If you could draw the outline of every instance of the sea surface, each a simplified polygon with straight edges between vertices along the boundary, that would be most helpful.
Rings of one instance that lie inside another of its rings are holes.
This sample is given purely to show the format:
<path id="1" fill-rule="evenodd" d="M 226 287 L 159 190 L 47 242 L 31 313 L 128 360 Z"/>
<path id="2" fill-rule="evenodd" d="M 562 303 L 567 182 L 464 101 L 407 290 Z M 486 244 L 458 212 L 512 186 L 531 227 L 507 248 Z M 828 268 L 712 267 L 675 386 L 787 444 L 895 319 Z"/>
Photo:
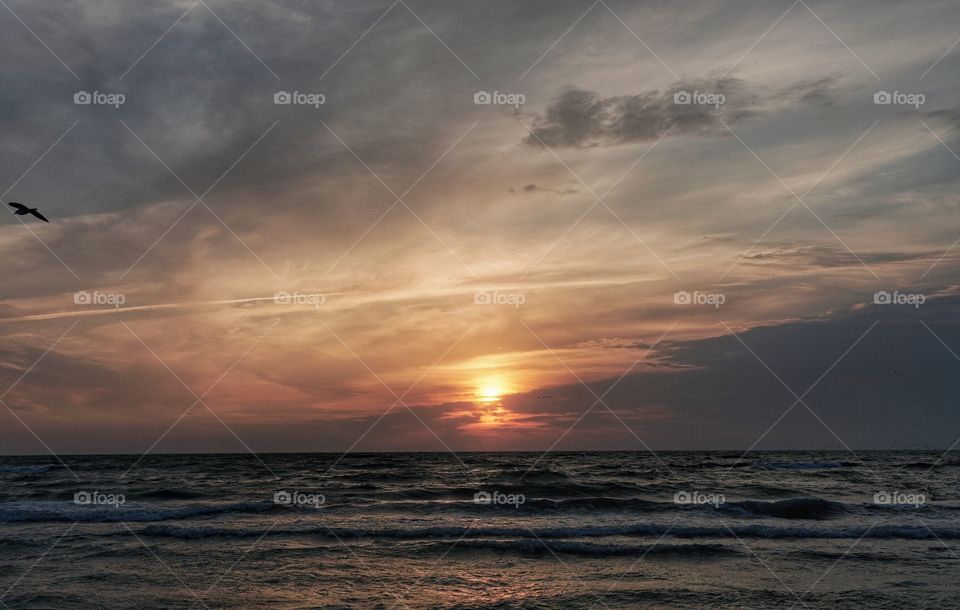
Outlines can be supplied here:
<path id="1" fill-rule="evenodd" d="M 960 608 L 960 455 L 932 452 L 740 452 L 558 453 L 476 453 L 201 455 L 125 456 L 27 457 L 0 457 L 0 608 L 754 608 Z"/>

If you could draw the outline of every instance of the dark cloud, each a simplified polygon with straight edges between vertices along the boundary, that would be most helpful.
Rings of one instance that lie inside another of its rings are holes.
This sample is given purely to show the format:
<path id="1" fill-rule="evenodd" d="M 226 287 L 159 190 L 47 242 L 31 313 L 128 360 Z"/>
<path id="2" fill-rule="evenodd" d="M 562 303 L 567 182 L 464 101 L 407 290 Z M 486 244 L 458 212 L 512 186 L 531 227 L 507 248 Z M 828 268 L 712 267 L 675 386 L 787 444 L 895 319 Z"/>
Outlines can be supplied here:
<path id="1" fill-rule="evenodd" d="M 949 295 L 929 298 L 921 308 L 871 305 L 821 320 L 766 326 L 740 332 L 739 339 L 729 334 L 695 341 L 666 342 L 656 351 L 674 366 L 588 383 L 597 396 L 612 388 L 604 400 L 629 426 L 656 449 L 749 448 L 796 400 L 770 370 L 799 396 L 818 381 L 805 400 L 816 416 L 800 404 L 763 439 L 758 448 L 843 448 L 834 433 L 852 448 L 946 448 L 960 435 L 960 417 L 955 408 L 957 389 L 952 377 L 942 373 L 960 366 L 954 356 L 920 322 L 926 323 L 948 346 L 957 344 L 956 313 L 960 299 Z M 558 437 L 569 417 L 581 415 L 596 399 L 577 383 L 514 397 L 510 409 L 534 413 L 544 408 L 534 397 L 545 392 L 555 397 Z M 589 446 L 589 433 L 606 416 L 600 407 L 592 417 L 584 418 L 559 447 L 567 449 Z M 628 442 L 625 428 L 614 435 L 618 445 Z"/>
<path id="2" fill-rule="evenodd" d="M 319 80 L 344 52 L 389 7 L 371 3 L 335 8 L 318 4 L 263 3 L 209 4 L 215 15 L 200 3 L 183 16 L 192 3 L 158 3 L 144 8 L 109 0 L 93 3 L 22 4 L 13 8 L 77 74 L 76 79 L 6 11 L 7 30 L 0 51 L 14 59 L 9 84 L 0 91 L 0 150 L 6 161 L 0 171 L 0 182 L 9 185 L 76 121 L 76 125 L 9 196 L 40 204 L 59 217 L 136 208 L 180 197 L 192 201 L 191 193 L 164 167 L 164 163 L 198 194 L 204 192 L 276 122 L 280 121 L 209 196 L 233 196 L 233 208 L 252 194 L 275 196 L 297 182 L 339 164 L 331 173 L 365 172 L 321 122 L 327 123 L 394 188 L 405 187 L 429 166 L 465 128 L 459 120 L 452 138 L 443 128 L 461 108 L 448 102 L 451 87 L 463 85 L 463 100 L 474 86 L 472 76 L 417 19 L 399 5 L 323 81 Z M 324 92 L 327 102 L 321 107 L 274 105 L 273 94 L 279 91 Z M 75 91 L 122 93 L 127 99 L 120 108 L 72 103 Z M 434 15 L 430 23 L 442 33 L 444 18 Z M 138 135 L 163 161 L 159 161 L 137 139 Z M 353 127 L 360 122 L 366 127 L 360 134 Z M 404 53 L 393 52 L 396 44 L 403 44 Z"/>
<path id="3" fill-rule="evenodd" d="M 834 268 L 860 265 L 861 261 L 870 264 L 884 264 L 917 261 L 932 261 L 942 254 L 942 251 L 927 250 L 923 251 L 871 251 L 856 252 L 856 256 L 841 245 L 818 244 L 816 245 L 789 245 L 757 248 L 744 256 L 745 261 L 760 264 L 779 264 L 805 268 Z"/>
<path id="4" fill-rule="evenodd" d="M 749 117 L 799 104 L 833 105 L 836 100 L 835 90 L 839 77 L 832 76 L 818 79 L 799 81 L 783 89 L 768 91 L 761 88 L 750 88 L 743 80 L 732 77 L 691 79 L 674 83 L 665 91 L 653 90 L 634 95 L 603 97 L 593 92 L 571 87 L 563 91 L 547 108 L 543 116 L 538 117 L 525 143 L 535 147 L 577 147 L 608 146 L 632 142 L 654 140 L 660 137 L 669 129 L 671 135 L 716 135 L 726 133 L 723 123 L 733 125 Z"/>
<path id="5" fill-rule="evenodd" d="M 960 127 L 960 110 L 956 109 L 939 109 L 941 110 L 926 111 L 921 114 L 926 118 L 942 122 L 955 130 Z"/>
<path id="6" fill-rule="evenodd" d="M 788 102 L 809 103 L 815 104 L 825 107 L 833 106 L 839 99 L 836 89 L 840 78 L 839 74 L 817 79 L 808 79 L 800 81 L 780 91 L 778 95 L 781 99 Z"/>
<path id="7" fill-rule="evenodd" d="M 676 83 L 666 91 L 650 91 L 635 95 L 604 97 L 592 92 L 575 88 L 566 89 L 550 104 L 542 117 L 538 118 L 525 142 L 531 146 L 568 147 L 608 146 L 630 142 L 656 139 L 673 125 L 672 134 L 715 134 L 722 128 L 720 121 L 735 123 L 751 113 L 752 95 L 747 92 L 742 81 L 734 78 L 725 78 L 714 81 L 702 80 Z M 723 94 L 726 102 L 716 107 L 695 103 L 683 104 L 674 102 L 674 96 L 693 93 Z"/>
<path id="8" fill-rule="evenodd" d="M 544 187 L 534 183 L 530 183 L 523 186 L 519 191 L 524 193 L 547 192 L 564 195 L 568 195 L 577 193 L 578 189 L 572 186 L 566 186 L 559 188 L 554 188 Z M 507 190 L 512 193 L 518 192 L 516 188 L 511 187 Z"/>

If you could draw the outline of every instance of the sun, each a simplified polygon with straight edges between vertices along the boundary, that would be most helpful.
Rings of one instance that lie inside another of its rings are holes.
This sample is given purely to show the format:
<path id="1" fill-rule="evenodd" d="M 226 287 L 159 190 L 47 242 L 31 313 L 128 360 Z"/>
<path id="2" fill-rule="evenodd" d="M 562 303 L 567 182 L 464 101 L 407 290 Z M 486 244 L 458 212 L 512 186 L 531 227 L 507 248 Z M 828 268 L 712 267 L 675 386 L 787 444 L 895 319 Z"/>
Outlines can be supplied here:
<path id="1" fill-rule="evenodd" d="M 496 377 L 478 380 L 476 384 L 475 396 L 478 402 L 486 404 L 498 403 L 502 397 L 511 392 L 506 383 L 502 378 Z"/>
<path id="2" fill-rule="evenodd" d="M 510 401 L 504 404 L 506 398 L 516 395 L 523 390 L 516 377 L 508 373 L 501 372 L 497 374 L 487 374 L 474 378 L 472 394 L 472 406 L 460 413 L 469 420 L 461 429 L 478 434 L 491 434 L 508 429 L 519 429 L 530 428 L 535 424 L 528 423 L 522 413 L 515 413 L 509 406 Z"/>
<path id="3" fill-rule="evenodd" d="M 477 392 L 477 396 L 481 402 L 495 402 L 499 400 L 504 393 L 503 387 L 493 384 L 481 386 Z"/>

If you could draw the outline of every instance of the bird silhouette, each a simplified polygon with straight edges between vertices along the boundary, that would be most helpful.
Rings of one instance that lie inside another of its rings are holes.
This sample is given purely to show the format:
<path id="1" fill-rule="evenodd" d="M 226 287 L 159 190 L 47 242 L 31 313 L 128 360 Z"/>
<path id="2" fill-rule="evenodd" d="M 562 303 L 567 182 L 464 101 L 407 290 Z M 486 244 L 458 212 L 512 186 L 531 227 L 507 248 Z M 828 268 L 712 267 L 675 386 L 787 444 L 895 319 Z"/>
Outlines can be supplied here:
<path id="1" fill-rule="evenodd" d="M 17 215 L 23 215 L 30 214 L 43 221 L 49 223 L 49 220 L 42 215 L 36 208 L 31 208 L 23 204 L 15 202 L 9 202 L 8 205 L 15 209 L 14 214 Z"/>

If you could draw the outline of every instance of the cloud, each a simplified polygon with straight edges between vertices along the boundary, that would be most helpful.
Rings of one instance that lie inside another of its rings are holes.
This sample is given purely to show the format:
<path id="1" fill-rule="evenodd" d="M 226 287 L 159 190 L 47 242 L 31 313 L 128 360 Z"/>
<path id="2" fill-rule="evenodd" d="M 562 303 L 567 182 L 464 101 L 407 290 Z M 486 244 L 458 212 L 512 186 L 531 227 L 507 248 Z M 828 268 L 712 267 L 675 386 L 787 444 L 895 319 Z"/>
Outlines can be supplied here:
<path id="1" fill-rule="evenodd" d="M 544 187 L 534 183 L 530 183 L 525 185 L 519 189 L 520 192 L 525 193 L 548 192 L 563 195 L 570 195 L 579 192 L 577 188 L 572 186 L 567 186 L 559 188 L 554 188 Z M 517 189 L 511 187 L 507 190 L 511 193 L 517 192 Z"/>
<path id="2" fill-rule="evenodd" d="M 785 88 L 779 92 L 779 98 L 786 102 L 811 103 L 826 107 L 834 106 L 839 99 L 836 89 L 840 76 L 834 75 L 816 79 L 807 79 L 799 81 Z"/>
<path id="3" fill-rule="evenodd" d="M 818 244 L 814 245 L 788 245 L 757 248 L 744 256 L 745 261 L 760 264 L 774 263 L 807 269 L 812 268 L 833 268 L 857 266 L 863 262 L 869 264 L 886 264 L 906 262 L 934 260 L 943 253 L 935 250 L 913 251 L 860 251 L 855 255 L 841 245 Z"/>
<path id="4" fill-rule="evenodd" d="M 783 89 L 768 91 L 760 87 L 750 88 L 742 79 L 726 76 L 717 79 L 703 78 L 675 82 L 665 91 L 652 90 L 633 95 L 602 97 L 593 92 L 573 87 L 563 90 L 536 121 L 524 143 L 533 147 L 582 148 L 656 140 L 669 130 L 671 136 L 686 135 L 716 135 L 726 133 L 724 124 L 733 125 L 750 117 L 800 104 L 832 105 L 836 100 L 834 89 L 840 77 L 835 76 L 799 81 Z"/>
<path id="5" fill-rule="evenodd" d="M 853 448 L 945 448 L 953 443 L 960 420 L 955 408 L 956 387 L 950 376 L 935 372 L 957 368 L 956 358 L 920 323 L 921 319 L 948 345 L 956 343 L 955 312 L 960 302 L 954 291 L 931 296 L 921 308 L 873 305 L 821 319 L 757 327 L 752 329 L 699 340 L 666 342 L 656 350 L 671 366 L 588 382 L 590 389 L 603 400 L 631 429 L 656 449 L 714 449 L 747 448 L 764 435 L 757 448 L 819 448 L 844 449 L 834 434 Z M 568 420 L 583 413 L 594 401 L 582 385 L 574 383 L 513 397 L 508 405 L 513 411 L 528 413 L 543 411 L 544 403 L 535 397 L 545 393 L 555 397 L 547 423 L 557 437 L 569 427 Z M 591 445 L 592 435 L 613 416 L 600 407 L 568 433 L 557 449 L 580 449 Z M 614 446 L 630 447 L 630 431 L 615 425 L 607 437 Z M 803 399 L 816 416 L 801 405 L 780 380 L 799 396 L 811 389 Z M 773 423 L 790 408 L 790 414 L 773 427 Z"/>
<path id="6" fill-rule="evenodd" d="M 765 6 L 747 15 L 724 4 L 704 2 L 679 15 L 651 2 L 620 6 L 618 14 L 685 78 L 675 80 L 610 14 L 592 13 L 554 45 L 586 7 L 546 1 L 411 5 L 418 14 L 376 3 L 240 2 L 209 7 L 197 5 L 123 78 L 124 73 L 192 4 L 183 0 L 140 7 L 114 0 L 56 3 L 17 3 L 18 14 L 80 76 L 78 83 L 12 15 L 0 48 L 11 58 L 9 85 L 0 92 L 2 182 L 16 187 L 8 196 L 48 211 L 53 224 L 24 226 L 14 218 L 0 218 L 0 254 L 5 262 L 0 291 L 0 382 L 13 383 L 74 321 L 78 324 L 9 396 L 56 449 L 143 451 L 194 399 L 120 322 L 124 322 L 197 391 L 210 387 L 275 321 L 280 321 L 210 394 L 211 405 L 258 448 L 346 449 L 395 400 L 370 372 L 400 392 L 428 373 L 404 401 L 455 446 L 476 448 L 476 417 L 462 401 L 487 374 L 500 373 L 522 394 L 507 398 L 519 421 L 539 424 L 513 435 L 507 425 L 499 448 L 546 448 L 596 400 L 581 386 L 562 391 L 574 372 L 601 393 L 636 360 L 643 359 L 608 401 L 630 425 L 676 446 L 751 442 L 786 393 L 732 338 L 717 338 L 721 321 L 748 330 L 743 338 L 765 355 L 786 353 L 785 370 L 829 366 L 798 346 L 817 340 L 826 355 L 844 323 L 833 311 L 893 316 L 870 305 L 874 290 L 912 287 L 929 295 L 956 278 L 957 247 L 924 274 L 955 240 L 957 161 L 916 119 L 923 119 L 956 151 L 955 52 L 921 83 L 931 102 L 919 110 L 872 104 L 876 82 L 809 14 L 792 12 L 756 47 L 750 45 L 784 10 Z M 954 40 L 955 16 L 929 5 L 913 24 L 861 52 L 890 88 L 916 80 Z M 369 437 L 371 448 L 442 448 L 409 412 L 395 408 Z M 176 431 L 184 449 L 242 450 L 217 421 L 193 412 Z M 636 446 L 636 440 L 608 413 L 585 418 L 570 439 L 583 447 Z M 880 12 L 844 5 L 829 15 L 855 47 L 887 26 Z M 524 93 L 534 133 L 520 146 L 515 110 L 472 103 L 479 88 Z M 675 306 L 672 292 L 722 289 L 728 302 L 721 310 Z M 299 289 L 332 297 L 320 310 L 273 304 L 268 294 Z M 76 290 L 123 293 L 125 308 L 89 310 L 72 303 Z M 72 104 L 76 89 L 124 92 L 128 102 L 119 109 Z M 478 289 L 524 293 L 523 308 L 478 307 L 472 299 Z M 272 104 L 276 90 L 325 93 L 321 108 Z M 7 412 L 0 436 L 7 448 L 35 442 Z M 912 332 L 870 345 L 875 351 L 933 338 L 913 321 Z M 805 200 L 819 218 L 800 210 L 776 220 L 795 201 L 771 171 L 798 193 L 818 184 Z M 723 105 L 674 104 L 679 92 L 724 95 Z M 672 126 L 669 144 L 642 158 L 630 143 L 652 142 Z M 851 253 L 828 234 L 833 230 L 882 277 L 876 284 Z M 543 152 L 537 140 L 564 150 L 564 164 Z M 783 320 L 826 319 L 825 325 L 785 325 Z M 76 127 L 41 160 L 42 153 L 76 120 Z M 164 160 L 156 159 L 121 123 L 121 119 Z M 836 369 L 857 388 L 856 370 Z M 202 206 L 193 197 L 217 182 Z M 947 381 L 934 379 L 926 385 L 935 395 Z M 726 136 L 725 121 L 747 145 Z M 735 73 L 716 76 L 741 56 Z M 592 196 L 610 187 L 604 206 Z M 875 118 L 881 124 L 858 142 Z"/>
<path id="7" fill-rule="evenodd" d="M 953 130 L 960 128 L 960 109 L 941 109 L 939 110 L 927 111 L 922 113 L 924 117 L 933 120 L 941 121 Z"/>

